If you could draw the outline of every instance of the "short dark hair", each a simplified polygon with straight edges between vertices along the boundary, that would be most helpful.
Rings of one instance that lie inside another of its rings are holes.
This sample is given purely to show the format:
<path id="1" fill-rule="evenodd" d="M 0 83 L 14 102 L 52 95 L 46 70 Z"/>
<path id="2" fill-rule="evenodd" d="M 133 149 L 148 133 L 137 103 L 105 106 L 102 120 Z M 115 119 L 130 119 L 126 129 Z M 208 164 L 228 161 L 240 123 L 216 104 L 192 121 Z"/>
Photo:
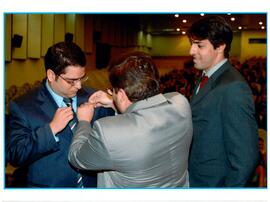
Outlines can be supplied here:
<path id="1" fill-rule="evenodd" d="M 116 92 L 120 89 L 123 89 L 126 93 L 128 98 L 131 102 L 142 100 L 155 95 L 159 94 L 159 74 L 157 69 L 150 55 L 146 54 L 147 53 L 141 52 L 136 51 L 129 53 L 123 55 L 119 58 L 112 62 L 109 66 L 109 79 L 112 86 Z"/>
<path id="2" fill-rule="evenodd" d="M 229 57 L 229 53 L 231 46 L 232 38 L 233 40 L 233 35 L 231 27 L 222 17 L 214 15 L 215 16 L 207 16 L 199 20 L 192 24 L 192 25 L 188 30 L 188 37 L 193 39 L 202 40 L 207 39 L 210 41 L 214 48 L 216 48 L 224 44 L 226 45 L 224 52 L 224 57 L 228 58 Z"/>
<path id="3" fill-rule="evenodd" d="M 48 48 L 47 52 L 45 56 L 45 66 L 46 72 L 49 68 L 50 69 L 57 75 L 64 73 L 66 67 L 71 65 L 75 66 L 84 67 L 86 64 L 86 58 L 84 53 L 79 46 L 74 43 L 70 42 L 59 42 Z"/>

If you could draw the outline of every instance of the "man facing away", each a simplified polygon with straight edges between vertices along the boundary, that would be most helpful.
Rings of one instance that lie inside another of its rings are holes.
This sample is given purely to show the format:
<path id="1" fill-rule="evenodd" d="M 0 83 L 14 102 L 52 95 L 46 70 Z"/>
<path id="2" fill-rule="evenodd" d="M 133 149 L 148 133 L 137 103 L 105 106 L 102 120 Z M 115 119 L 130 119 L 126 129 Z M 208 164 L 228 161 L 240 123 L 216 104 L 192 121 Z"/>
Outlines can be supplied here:
<path id="1" fill-rule="evenodd" d="M 191 187 L 244 187 L 250 176 L 256 166 L 259 152 L 258 145 L 258 134 L 257 125 L 255 117 L 255 109 L 251 91 L 247 83 L 236 69 L 232 67 L 228 60 L 230 48 L 233 36 L 231 28 L 224 19 L 218 16 L 210 16 L 201 19 L 194 23 L 188 30 L 188 35 L 191 42 L 190 54 L 193 58 L 195 68 L 202 71 L 202 74 L 206 76 L 196 86 L 191 101 L 192 116 L 194 133 L 190 152 L 189 163 L 190 183 Z M 203 87 L 201 83 L 205 83 Z"/>
<path id="2" fill-rule="evenodd" d="M 192 136 L 192 124 L 190 107 L 186 98 L 179 93 L 159 94 L 159 79 L 158 72 L 150 56 L 141 52 L 134 52 L 124 55 L 110 65 L 109 74 L 109 78 L 112 88 L 108 94 L 104 92 L 100 91 L 91 96 L 88 102 L 78 108 L 78 117 L 79 121 L 77 130 L 72 142 L 69 153 L 69 159 L 72 165 L 80 169 L 91 170 L 98 170 L 98 187 L 105 188 L 142 188 L 189 187 L 188 169 L 187 169 L 189 149 Z M 95 122 L 92 128 L 88 125 L 92 119 L 94 107 L 100 106 L 111 107 L 118 111 L 118 115 L 101 119 Z"/>
<path id="3" fill-rule="evenodd" d="M 27 186 L 32 187 L 78 187 L 80 178 L 83 175 L 78 174 L 78 170 L 72 167 L 68 161 L 68 151 L 73 135 L 73 126 L 70 125 L 71 121 L 75 119 L 75 113 L 78 105 L 87 101 L 89 95 L 93 94 L 94 90 L 89 88 L 83 87 L 82 83 L 87 80 L 87 76 L 85 72 L 86 59 L 84 54 L 80 47 L 73 43 L 60 42 L 49 48 L 45 56 L 45 68 L 47 76 L 40 87 L 33 90 L 15 100 L 10 102 L 10 133 L 6 141 L 6 158 L 12 165 L 24 168 L 27 167 Z M 114 110 L 110 110 L 103 108 L 95 108 L 93 120 L 112 114 Z M 83 176 L 83 184 L 80 182 L 80 187 L 96 186 L 96 176 L 90 177 Z M 64 102 L 64 98 L 71 102 L 68 104 Z"/>

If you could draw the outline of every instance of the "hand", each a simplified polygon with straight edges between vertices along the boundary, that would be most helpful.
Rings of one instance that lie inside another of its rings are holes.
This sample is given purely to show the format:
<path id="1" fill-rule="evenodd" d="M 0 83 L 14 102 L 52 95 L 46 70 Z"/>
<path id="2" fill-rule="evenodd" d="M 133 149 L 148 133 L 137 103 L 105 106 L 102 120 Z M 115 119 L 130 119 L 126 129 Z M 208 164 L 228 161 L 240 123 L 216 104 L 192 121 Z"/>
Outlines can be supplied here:
<path id="1" fill-rule="evenodd" d="M 56 134 L 64 129 L 69 122 L 69 121 L 73 119 L 73 112 L 71 107 L 61 107 L 57 109 L 54 115 L 53 119 L 50 124 L 50 127 L 54 135 L 55 134 Z"/>
<path id="2" fill-rule="evenodd" d="M 91 103 L 87 102 L 85 103 L 80 105 L 77 110 L 77 117 L 79 121 L 86 121 L 90 123 L 93 117 L 94 113 L 94 105 Z"/>
<path id="3" fill-rule="evenodd" d="M 107 108 L 111 108 L 115 109 L 114 102 L 113 104 L 112 94 L 108 92 L 109 93 L 107 93 L 103 91 L 98 91 L 96 92 L 89 97 L 88 102 L 91 103 L 95 105 L 95 107 L 99 107 L 101 106 Z"/>

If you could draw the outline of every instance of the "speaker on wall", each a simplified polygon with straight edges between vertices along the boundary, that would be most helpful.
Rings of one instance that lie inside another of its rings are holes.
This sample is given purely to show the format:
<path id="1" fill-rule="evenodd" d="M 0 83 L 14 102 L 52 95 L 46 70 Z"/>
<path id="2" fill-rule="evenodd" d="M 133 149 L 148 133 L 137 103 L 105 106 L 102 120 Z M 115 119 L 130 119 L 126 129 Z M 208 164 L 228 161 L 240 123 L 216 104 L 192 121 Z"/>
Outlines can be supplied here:
<path id="1" fill-rule="evenodd" d="M 96 43 L 96 68 L 100 69 L 102 68 L 106 68 L 108 66 L 110 59 L 111 50 L 111 46 L 108 44 L 100 43 Z"/>
<path id="2" fill-rule="evenodd" d="M 65 42 L 73 42 L 73 34 L 71 33 L 66 33 L 65 36 Z"/>
<path id="3" fill-rule="evenodd" d="M 99 31 L 94 31 L 93 34 L 93 41 L 96 42 L 100 41 L 101 39 L 101 32 Z"/>
<path id="4" fill-rule="evenodd" d="M 22 44 L 23 36 L 22 36 L 18 34 L 14 34 L 12 40 L 12 47 L 19 48 L 20 48 Z"/>

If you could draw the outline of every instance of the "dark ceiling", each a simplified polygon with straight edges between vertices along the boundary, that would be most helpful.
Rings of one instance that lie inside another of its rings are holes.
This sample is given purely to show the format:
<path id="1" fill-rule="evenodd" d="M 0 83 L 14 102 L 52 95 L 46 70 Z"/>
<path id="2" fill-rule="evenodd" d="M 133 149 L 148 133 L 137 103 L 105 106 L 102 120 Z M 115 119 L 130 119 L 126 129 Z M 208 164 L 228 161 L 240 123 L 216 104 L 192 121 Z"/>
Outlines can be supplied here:
<path id="1" fill-rule="evenodd" d="M 179 14 L 179 17 L 176 18 L 173 14 L 169 15 L 153 15 L 146 17 L 148 16 L 142 17 L 148 19 L 149 17 L 149 20 L 147 23 L 145 19 L 141 20 L 141 24 L 144 28 L 143 29 L 152 33 L 153 34 L 164 34 L 168 33 L 173 34 L 179 34 L 179 30 L 177 33 L 176 28 L 180 28 L 180 33 L 187 30 L 193 22 L 203 17 L 199 14 Z M 242 26 L 242 30 L 261 30 L 261 26 L 263 26 L 258 23 L 262 22 L 265 27 L 266 25 L 266 14 L 248 14 L 250 15 L 242 14 L 217 14 L 224 17 L 227 22 L 231 25 L 234 31 L 240 31 L 238 26 Z M 233 21 L 231 21 L 231 17 L 232 18 L 236 19 Z M 185 23 L 183 23 L 183 19 L 184 20 L 188 21 Z"/>
<path id="2" fill-rule="evenodd" d="M 109 17 L 118 18 L 122 20 L 125 19 L 126 22 L 130 22 L 130 26 L 136 26 L 139 30 L 143 30 L 145 32 L 150 33 L 153 35 L 177 35 L 182 34 L 182 31 L 186 31 L 189 26 L 195 21 L 203 17 L 199 13 L 193 14 L 179 14 L 179 17 L 175 18 L 175 14 L 171 13 L 171 14 L 166 13 L 162 14 L 147 14 L 105 14 Z M 226 20 L 232 27 L 235 32 L 237 31 L 246 30 L 262 30 L 261 26 L 263 26 L 266 31 L 266 19 L 267 15 L 263 13 L 258 14 L 258 13 L 243 14 L 229 13 L 231 14 L 223 13 L 216 13 L 206 14 L 204 15 L 218 15 L 223 16 Z M 232 16 L 236 20 L 231 21 Z M 187 22 L 185 23 L 181 22 L 185 19 Z M 240 30 L 239 28 L 240 25 L 243 28 Z M 180 27 L 180 31 L 175 30 Z M 260 25 L 259 22 L 263 23 Z"/>

